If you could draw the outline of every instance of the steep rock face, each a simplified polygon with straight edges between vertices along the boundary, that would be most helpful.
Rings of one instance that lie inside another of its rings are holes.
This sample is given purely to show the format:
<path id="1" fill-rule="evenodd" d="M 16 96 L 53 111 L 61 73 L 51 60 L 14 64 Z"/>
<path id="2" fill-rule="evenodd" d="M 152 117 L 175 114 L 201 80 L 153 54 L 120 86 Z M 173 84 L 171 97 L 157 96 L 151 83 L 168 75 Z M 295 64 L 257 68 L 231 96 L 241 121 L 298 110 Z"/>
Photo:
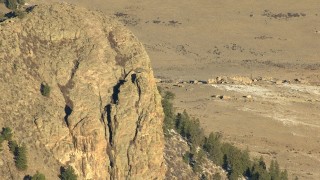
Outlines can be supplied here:
<path id="1" fill-rule="evenodd" d="M 15 138 L 20 143 L 27 144 L 29 159 L 29 171 L 30 175 L 37 170 L 50 174 L 54 177 L 60 165 L 72 165 L 80 179 L 164 179 L 165 169 L 163 156 L 164 140 L 162 130 L 162 123 L 163 115 L 160 95 L 158 94 L 149 59 L 141 43 L 127 30 L 122 25 L 111 18 L 100 13 L 91 11 L 65 4 L 36 6 L 24 19 L 14 19 L 0 23 L 0 127 L 8 126 L 14 130 Z M 51 88 L 50 97 L 41 96 L 40 88 L 45 81 Z M 7 170 L 2 170 L 0 173 L 5 174 Z M 17 177 L 24 175 L 17 173 Z"/>

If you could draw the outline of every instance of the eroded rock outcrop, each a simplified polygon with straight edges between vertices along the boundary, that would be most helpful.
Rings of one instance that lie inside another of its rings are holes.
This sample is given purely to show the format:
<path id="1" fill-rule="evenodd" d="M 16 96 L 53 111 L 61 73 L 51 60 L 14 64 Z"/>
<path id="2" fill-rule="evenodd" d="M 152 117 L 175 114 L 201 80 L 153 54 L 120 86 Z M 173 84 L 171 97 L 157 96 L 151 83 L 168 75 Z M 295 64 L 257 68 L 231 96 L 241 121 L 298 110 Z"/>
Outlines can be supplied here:
<path id="1" fill-rule="evenodd" d="M 162 130 L 162 124 L 163 114 L 161 106 L 161 98 L 157 91 L 156 85 L 149 59 L 142 45 L 133 34 L 112 18 L 104 16 L 102 13 L 90 11 L 67 4 L 38 5 L 24 19 L 14 19 L 0 23 L 0 127 L 7 126 L 12 128 L 19 143 L 27 144 L 29 159 L 29 168 L 27 172 L 13 174 L 18 178 L 28 173 L 33 174 L 37 169 L 48 176 L 57 178 L 58 168 L 63 165 L 69 165 L 73 166 L 80 179 L 164 179 L 165 169 L 163 156 L 164 140 Z M 51 87 L 50 97 L 41 96 L 40 87 L 44 81 Z M 2 168 L 0 173 L 5 174 L 7 170 Z"/>

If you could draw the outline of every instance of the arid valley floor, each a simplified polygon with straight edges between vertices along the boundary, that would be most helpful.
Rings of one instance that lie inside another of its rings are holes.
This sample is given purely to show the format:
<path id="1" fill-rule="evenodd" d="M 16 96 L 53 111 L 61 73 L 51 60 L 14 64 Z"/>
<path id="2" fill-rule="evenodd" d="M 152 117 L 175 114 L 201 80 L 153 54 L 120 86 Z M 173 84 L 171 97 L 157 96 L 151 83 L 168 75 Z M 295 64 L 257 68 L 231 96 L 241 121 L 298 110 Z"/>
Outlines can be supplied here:
<path id="1" fill-rule="evenodd" d="M 225 141 L 229 141 L 244 149 L 248 147 L 254 157 L 263 156 L 268 162 L 272 159 L 277 159 L 282 167 L 288 169 L 290 178 L 299 177 L 299 179 L 320 179 L 320 39 L 320 5 L 318 0 L 293 1 L 287 0 L 280 1 L 270 0 L 261 1 L 253 0 L 236 1 L 232 0 L 208 0 L 186 1 L 156 0 L 152 1 L 132 0 L 119 0 L 115 2 L 110 0 L 65 0 L 64 2 L 73 3 L 91 9 L 99 10 L 115 16 L 127 26 L 143 43 L 151 59 L 155 76 L 163 81 L 160 85 L 176 94 L 175 105 L 179 111 L 185 109 L 193 116 L 199 118 L 206 132 L 221 132 Z M 178 83 L 193 80 L 202 80 L 215 79 L 219 76 L 218 82 L 211 84 L 193 83 Z M 30 4 L 42 2 L 35 0 L 31 0 Z M 241 79 L 250 79 L 249 82 Z"/>

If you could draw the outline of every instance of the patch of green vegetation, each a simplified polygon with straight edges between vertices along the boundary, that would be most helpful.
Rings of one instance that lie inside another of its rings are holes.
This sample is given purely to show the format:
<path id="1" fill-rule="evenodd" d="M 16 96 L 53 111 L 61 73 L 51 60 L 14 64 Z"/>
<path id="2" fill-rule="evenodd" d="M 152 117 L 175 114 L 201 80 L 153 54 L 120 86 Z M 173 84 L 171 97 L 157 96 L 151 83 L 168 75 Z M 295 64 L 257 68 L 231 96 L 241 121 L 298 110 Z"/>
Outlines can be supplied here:
<path id="1" fill-rule="evenodd" d="M 21 145 L 23 146 L 19 146 L 15 148 L 15 153 L 14 151 L 15 159 L 15 164 L 17 168 L 19 171 L 23 171 L 27 169 L 28 168 L 27 161 L 27 150 L 25 145 Z"/>
<path id="2" fill-rule="evenodd" d="M 191 151 L 184 154 L 182 159 L 193 168 L 194 172 L 198 173 L 202 172 L 203 159 L 207 157 L 216 164 L 222 166 L 228 173 L 228 178 L 231 180 L 236 180 L 243 176 L 255 180 L 261 179 L 266 180 L 274 180 L 278 179 L 285 180 L 289 179 L 288 178 L 287 170 L 281 171 L 277 162 L 272 160 L 269 171 L 267 168 L 263 158 L 251 161 L 248 150 L 242 150 L 229 143 L 221 142 L 222 135 L 218 133 L 210 133 L 208 137 L 205 136 L 203 130 L 200 126 L 199 119 L 191 118 L 185 110 L 183 113 L 175 113 L 172 102 L 174 94 L 168 91 L 164 92 L 161 88 L 158 88 L 160 93 L 163 97 L 162 104 L 165 116 L 163 128 L 165 134 L 168 134 L 169 130 L 173 129 L 188 141 Z M 215 175 L 213 179 L 220 179 L 220 175 Z M 201 176 L 201 178 L 205 179 L 206 175 Z M 199 146 L 200 150 L 196 151 L 196 150 Z"/>
<path id="3" fill-rule="evenodd" d="M 25 146 L 24 145 L 20 146 L 18 144 L 15 140 L 12 140 L 13 134 L 11 128 L 7 127 L 3 128 L 2 127 L 2 131 L 0 135 L 0 148 L 1 150 L 2 142 L 5 140 L 9 141 L 8 142 L 8 146 L 11 153 L 13 153 L 15 162 L 15 164 L 18 170 L 22 171 L 27 169 L 27 150 Z"/>
<path id="4" fill-rule="evenodd" d="M 31 180 L 45 180 L 46 179 L 44 174 L 40 173 L 37 171 L 36 174 L 34 174 L 31 178 Z"/>
<path id="5" fill-rule="evenodd" d="M 172 102 L 174 99 L 174 94 L 168 91 L 164 92 L 162 90 L 159 86 L 158 89 L 160 93 L 163 97 L 162 101 L 162 105 L 165 117 L 164 118 L 164 123 L 163 130 L 165 135 L 166 135 L 170 134 L 168 132 L 169 130 L 174 128 L 175 126 L 175 114 Z"/>
<path id="6" fill-rule="evenodd" d="M 62 180 L 77 180 L 77 175 L 75 173 L 74 169 L 70 166 L 66 167 L 67 168 L 63 167 L 62 166 L 61 171 L 59 177 Z"/>
<path id="7" fill-rule="evenodd" d="M 179 133 L 181 135 L 187 139 L 194 147 L 200 146 L 203 144 L 205 137 L 203 133 L 203 130 L 201 129 L 199 120 L 194 118 L 190 118 L 190 117 L 186 111 L 182 112 L 184 113 L 179 113 L 176 115 L 175 122 L 175 128 Z"/>
<path id="8" fill-rule="evenodd" d="M 17 142 L 15 140 L 10 140 L 8 143 L 9 149 L 13 154 L 18 146 Z"/>
<path id="9" fill-rule="evenodd" d="M 46 83 L 44 81 L 41 85 L 40 90 L 41 94 L 46 97 L 49 97 L 51 91 L 51 87 Z"/>
<path id="10" fill-rule="evenodd" d="M 12 131 L 9 127 L 4 127 L 6 128 L 2 128 L 1 136 L 5 139 L 4 140 L 10 141 L 12 138 L 12 134 L 13 136 Z"/>
<path id="11" fill-rule="evenodd" d="M 6 127 L 4 127 L 3 129 L 2 127 L 2 132 L 0 134 L 0 153 L 2 150 L 2 145 L 3 141 L 8 140 L 6 141 L 10 141 L 12 139 L 13 133 L 12 135 L 12 130 L 10 128 Z"/>

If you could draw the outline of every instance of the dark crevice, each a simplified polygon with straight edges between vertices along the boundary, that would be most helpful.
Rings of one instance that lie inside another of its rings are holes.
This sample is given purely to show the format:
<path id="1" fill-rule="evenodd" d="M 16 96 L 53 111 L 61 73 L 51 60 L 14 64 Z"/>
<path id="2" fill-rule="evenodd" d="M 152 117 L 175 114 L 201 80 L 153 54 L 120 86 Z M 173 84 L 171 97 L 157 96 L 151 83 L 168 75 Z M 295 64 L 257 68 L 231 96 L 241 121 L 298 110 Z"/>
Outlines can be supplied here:
<path id="1" fill-rule="evenodd" d="M 72 130 L 76 128 L 80 123 L 86 119 L 88 118 L 86 117 L 85 117 L 81 119 L 80 120 L 77 124 L 75 124 Z"/>
<path id="2" fill-rule="evenodd" d="M 132 84 L 133 83 L 135 83 L 137 76 L 136 74 L 132 74 L 131 77 Z"/>
<path id="3" fill-rule="evenodd" d="M 74 66 L 72 70 L 71 71 L 71 76 L 67 83 L 64 86 L 59 84 L 58 85 L 59 88 L 62 93 L 65 100 L 66 105 L 64 111 L 65 111 L 65 115 L 64 120 L 68 128 L 71 130 L 70 128 L 70 124 L 68 120 L 68 118 L 71 114 L 73 110 L 74 104 L 69 95 L 70 91 L 74 86 L 73 78 L 78 68 L 79 68 L 80 62 L 81 61 L 77 60 L 75 61 L 74 62 Z"/>
<path id="4" fill-rule="evenodd" d="M 133 138 L 132 142 L 133 144 L 136 140 L 138 132 L 141 131 L 142 125 L 141 127 L 141 122 L 142 118 L 143 117 L 139 116 L 137 123 L 135 134 L 134 138 Z"/>
<path id="5" fill-rule="evenodd" d="M 142 93 L 140 85 L 137 83 L 137 88 L 139 99 L 138 101 L 140 101 L 141 97 L 141 93 Z"/>
<path id="6" fill-rule="evenodd" d="M 68 119 L 68 118 L 71 114 L 73 110 L 72 109 L 70 106 L 66 105 L 64 111 L 65 109 L 65 115 L 64 120 L 68 128 L 69 127 L 70 129 L 70 125 Z"/>
<path id="7" fill-rule="evenodd" d="M 119 80 L 119 83 L 118 81 L 117 86 L 116 84 L 113 88 L 112 101 L 112 103 L 115 104 L 118 102 L 118 96 L 120 92 L 120 89 L 121 85 L 122 85 L 127 81 L 123 80 Z"/>
<path id="8" fill-rule="evenodd" d="M 107 147 L 107 153 L 109 157 L 109 165 L 111 169 L 110 171 L 110 175 L 111 179 L 115 179 L 114 168 L 115 162 L 114 153 L 115 147 L 113 141 L 114 134 L 115 132 L 113 126 L 111 114 L 112 108 L 111 104 L 108 104 L 105 108 L 107 123 L 106 125 L 108 129 L 109 133 L 109 137 L 108 141 L 110 146 Z M 107 132 L 107 129 L 106 130 Z"/>
<path id="9" fill-rule="evenodd" d="M 74 76 L 78 68 L 79 68 L 80 62 L 81 61 L 77 60 L 74 62 L 74 67 L 71 72 L 71 78 L 72 80 Z"/>
<path id="10" fill-rule="evenodd" d="M 140 132 L 142 127 L 141 125 L 142 117 L 141 113 L 139 113 L 139 105 L 141 98 L 141 88 L 137 80 L 137 76 L 136 74 L 132 74 L 131 77 L 131 81 L 136 85 L 137 89 L 137 91 L 139 98 L 135 103 L 137 115 L 138 114 L 140 114 L 136 123 L 136 127 L 134 136 L 132 140 L 131 139 L 130 144 L 127 150 L 127 156 L 128 164 L 129 170 L 128 168 L 127 178 L 130 178 L 132 169 L 132 166 L 130 162 L 130 148 L 135 144 L 138 134 L 138 132 Z"/>
<path id="11" fill-rule="evenodd" d="M 111 103 L 105 106 L 104 111 L 105 112 L 101 117 L 101 118 L 105 118 L 106 122 L 105 121 L 106 127 L 106 135 L 108 130 L 109 132 L 109 137 L 108 142 L 109 140 L 109 145 L 107 148 L 107 153 L 109 157 L 110 162 L 109 163 L 111 170 L 110 168 L 111 179 L 116 179 L 115 175 L 116 169 L 115 170 L 116 158 L 115 160 L 116 154 L 116 146 L 114 140 L 114 138 L 116 134 L 116 130 L 118 125 L 116 116 L 112 116 L 112 110 L 113 106 L 117 104 L 119 99 L 120 88 L 126 81 L 127 80 L 123 80 L 129 75 L 125 74 L 122 78 L 113 88 L 113 93 L 111 97 Z"/>
<path id="12" fill-rule="evenodd" d="M 112 126 L 111 113 L 111 106 L 110 104 L 105 107 L 105 108 L 107 116 L 107 122 L 108 122 L 107 124 L 109 132 L 109 142 L 112 147 L 113 145 L 113 130 Z"/>

